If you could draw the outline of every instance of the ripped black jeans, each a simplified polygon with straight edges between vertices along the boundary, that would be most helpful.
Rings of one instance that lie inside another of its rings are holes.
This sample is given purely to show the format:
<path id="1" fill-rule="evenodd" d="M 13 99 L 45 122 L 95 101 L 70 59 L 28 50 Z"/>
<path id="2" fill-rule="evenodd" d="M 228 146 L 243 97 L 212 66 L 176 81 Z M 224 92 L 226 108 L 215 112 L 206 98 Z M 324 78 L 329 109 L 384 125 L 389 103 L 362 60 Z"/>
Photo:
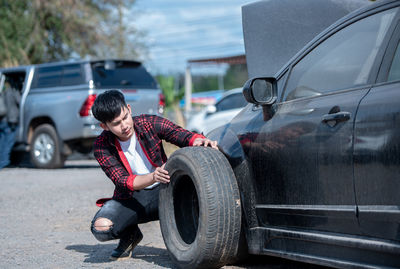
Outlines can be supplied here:
<path id="1" fill-rule="evenodd" d="M 150 190 L 145 190 L 135 191 L 132 199 L 116 200 L 114 199 L 107 201 L 95 215 L 91 223 L 91 231 L 97 240 L 102 241 L 106 241 L 123 237 L 124 235 L 137 228 L 137 224 L 144 223 L 155 220 L 158 220 L 158 205 L 160 185 Z M 108 231 L 99 231 L 94 228 L 94 222 L 99 218 L 105 218 L 110 220 L 113 224 Z"/>

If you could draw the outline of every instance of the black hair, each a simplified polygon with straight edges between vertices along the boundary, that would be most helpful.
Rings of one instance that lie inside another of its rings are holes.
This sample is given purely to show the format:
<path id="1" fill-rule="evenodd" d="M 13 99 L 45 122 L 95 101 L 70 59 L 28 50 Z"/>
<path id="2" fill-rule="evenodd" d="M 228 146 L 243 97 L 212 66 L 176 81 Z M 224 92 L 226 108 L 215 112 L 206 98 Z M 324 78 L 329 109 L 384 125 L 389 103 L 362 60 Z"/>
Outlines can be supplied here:
<path id="1" fill-rule="evenodd" d="M 114 90 L 109 90 L 97 96 L 94 103 L 92 107 L 92 112 L 94 117 L 98 120 L 103 123 L 111 122 L 113 120 L 121 114 L 121 109 L 127 106 L 124 96 L 120 91 Z"/>

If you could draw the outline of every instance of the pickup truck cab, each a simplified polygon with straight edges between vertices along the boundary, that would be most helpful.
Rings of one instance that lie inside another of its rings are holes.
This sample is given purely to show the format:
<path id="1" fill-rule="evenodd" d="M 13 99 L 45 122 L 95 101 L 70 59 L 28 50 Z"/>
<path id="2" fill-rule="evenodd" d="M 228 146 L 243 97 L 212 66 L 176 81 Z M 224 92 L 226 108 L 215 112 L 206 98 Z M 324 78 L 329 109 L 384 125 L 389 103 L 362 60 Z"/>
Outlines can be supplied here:
<path id="1" fill-rule="evenodd" d="M 121 90 L 124 94 L 128 103 L 132 106 L 134 116 L 144 113 L 151 114 L 158 114 L 163 104 L 161 91 L 156 81 L 146 70 L 140 62 L 121 60 L 99 60 L 95 61 L 60 62 L 0 69 L 0 89 L 3 89 L 5 83 L 11 80 L 21 93 L 21 101 L 19 115 L 19 124 L 14 151 L 29 151 L 31 161 L 37 168 L 53 168 L 62 167 L 67 156 L 74 152 L 87 153 L 91 151 L 94 138 L 100 134 L 101 130 L 96 119 L 91 115 L 91 107 L 97 95 L 106 90 L 115 89 Z"/>

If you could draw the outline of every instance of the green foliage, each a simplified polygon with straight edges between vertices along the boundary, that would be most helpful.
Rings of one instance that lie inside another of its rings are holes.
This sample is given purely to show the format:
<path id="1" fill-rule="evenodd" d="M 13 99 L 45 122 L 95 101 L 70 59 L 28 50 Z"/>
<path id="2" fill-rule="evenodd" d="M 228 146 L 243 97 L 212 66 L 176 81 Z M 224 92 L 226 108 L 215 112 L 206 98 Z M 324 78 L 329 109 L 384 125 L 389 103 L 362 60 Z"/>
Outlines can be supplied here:
<path id="1" fill-rule="evenodd" d="M 197 76 L 192 76 L 193 87 L 193 91 L 196 92 L 200 92 L 213 90 L 217 90 L 219 89 L 218 80 L 218 76 L 214 75 L 205 75 L 207 76 L 201 75 L 195 75 Z"/>
<path id="2" fill-rule="evenodd" d="M 160 86 L 165 97 L 166 106 L 168 107 L 173 104 L 175 98 L 174 93 L 174 78 L 173 76 L 169 76 L 157 75 L 156 78 Z"/>
<path id="3" fill-rule="evenodd" d="M 139 50 L 145 48 L 138 40 L 141 35 L 135 29 L 126 27 L 124 21 L 124 8 L 129 8 L 135 0 L 84 0 L 80 1 L 74 0 L 53 1 L 43 0 L 0 0 L 0 48 L 0 66 L 4 67 L 25 64 L 29 64 L 68 59 L 75 57 L 93 57 L 97 58 L 114 57 L 137 58 Z"/>
<path id="4" fill-rule="evenodd" d="M 243 86 L 248 79 L 247 65 L 230 65 L 223 79 L 224 81 L 224 89 L 231 89 Z M 202 76 L 193 76 L 192 81 L 193 79 L 193 86 L 194 92 L 200 92 L 204 91 L 217 90 L 219 89 L 218 80 L 218 75 L 204 75 Z"/>
<path id="5" fill-rule="evenodd" d="M 168 108 L 176 104 L 179 100 L 183 98 L 184 94 L 184 88 L 179 86 L 184 84 L 183 83 L 183 76 L 181 75 L 176 76 L 168 75 L 157 75 L 156 78 L 160 86 L 165 97 L 166 105 L 167 109 Z"/>
<path id="6" fill-rule="evenodd" d="M 7 61 L 9 65 L 14 65 L 23 62 L 23 63 L 27 62 L 27 56 L 24 50 L 30 41 L 27 37 L 29 37 L 31 30 L 28 26 L 33 24 L 33 14 L 24 14 L 24 10 L 28 9 L 29 5 L 27 1 L 14 1 L 0 0 L 0 47 L 2 48 L 0 51 L 0 58 L 1 62 Z M 34 51 L 35 54 L 40 54 L 41 50 Z"/>
<path id="7" fill-rule="evenodd" d="M 225 75 L 224 79 L 225 89 L 231 89 L 241 87 L 243 87 L 244 83 L 248 80 L 248 74 L 247 67 L 244 63 L 240 65 L 231 65 L 228 69 Z"/>

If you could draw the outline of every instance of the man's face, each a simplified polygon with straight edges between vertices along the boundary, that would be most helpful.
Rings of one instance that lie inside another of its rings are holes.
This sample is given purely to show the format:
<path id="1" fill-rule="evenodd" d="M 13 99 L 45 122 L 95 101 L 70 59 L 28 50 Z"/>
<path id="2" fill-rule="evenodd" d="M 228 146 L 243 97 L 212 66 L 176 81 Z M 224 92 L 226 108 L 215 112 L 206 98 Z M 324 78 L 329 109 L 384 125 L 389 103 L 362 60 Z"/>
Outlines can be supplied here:
<path id="1" fill-rule="evenodd" d="M 131 108 L 129 104 L 128 103 L 127 107 L 122 107 L 120 115 L 115 118 L 110 122 L 102 123 L 100 123 L 100 126 L 105 130 L 110 131 L 115 135 L 122 141 L 126 141 L 130 139 L 134 133 L 133 124 L 133 120 L 131 114 Z"/>

